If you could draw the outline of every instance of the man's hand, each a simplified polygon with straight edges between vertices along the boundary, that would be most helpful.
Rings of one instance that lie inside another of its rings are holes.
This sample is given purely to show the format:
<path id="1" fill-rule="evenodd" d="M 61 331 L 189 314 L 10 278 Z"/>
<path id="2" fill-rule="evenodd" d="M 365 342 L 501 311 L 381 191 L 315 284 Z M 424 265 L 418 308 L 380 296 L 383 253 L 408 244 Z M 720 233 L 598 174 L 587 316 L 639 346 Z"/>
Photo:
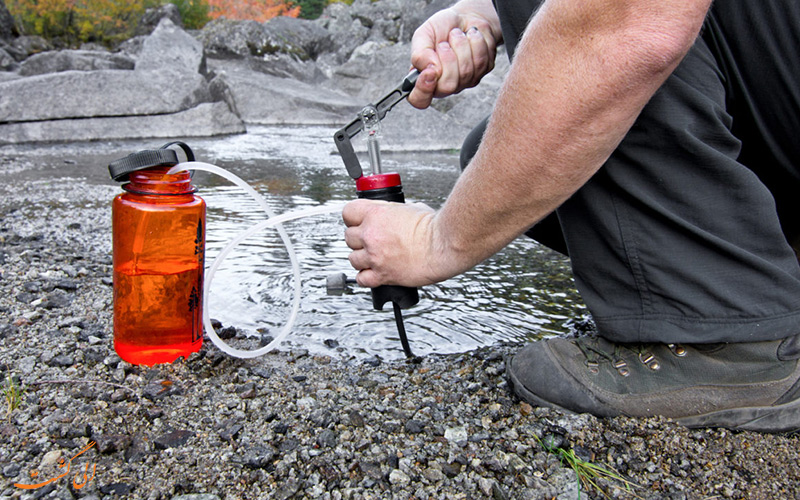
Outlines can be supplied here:
<path id="1" fill-rule="evenodd" d="M 359 285 L 372 288 L 382 285 L 422 286 L 444 280 L 460 272 L 449 269 L 447 260 L 435 243 L 434 224 L 435 211 L 424 204 L 404 204 L 362 199 L 358 199 L 347 204 L 343 210 L 342 215 L 347 228 L 345 232 L 345 242 L 353 251 L 349 257 L 350 264 L 358 271 L 357 280 Z"/>
<path id="2" fill-rule="evenodd" d="M 420 109 L 428 107 L 434 97 L 444 97 L 476 85 L 484 75 L 493 69 L 497 46 L 502 40 L 498 20 L 491 3 L 484 0 L 465 0 L 448 9 L 437 12 L 415 31 L 412 40 L 411 64 L 421 72 L 414 88 L 408 98 L 409 103 Z"/>

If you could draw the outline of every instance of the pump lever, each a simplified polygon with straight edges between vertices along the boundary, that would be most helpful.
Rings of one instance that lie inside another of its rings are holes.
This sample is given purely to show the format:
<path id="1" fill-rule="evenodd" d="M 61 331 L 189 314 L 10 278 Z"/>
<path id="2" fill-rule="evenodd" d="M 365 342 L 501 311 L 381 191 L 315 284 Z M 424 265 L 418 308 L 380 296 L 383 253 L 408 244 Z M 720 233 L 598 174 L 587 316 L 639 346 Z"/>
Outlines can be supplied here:
<path id="1" fill-rule="evenodd" d="M 354 179 L 362 177 L 363 171 L 350 140 L 362 130 L 362 121 L 360 116 L 357 117 L 334 134 L 334 141 L 341 156 L 344 162 L 349 175 Z M 378 113 L 378 120 L 382 120 L 388 111 L 392 109 L 395 105 L 408 96 L 413 89 L 420 72 L 415 69 L 408 74 L 398 86 L 379 100 L 374 105 Z"/>

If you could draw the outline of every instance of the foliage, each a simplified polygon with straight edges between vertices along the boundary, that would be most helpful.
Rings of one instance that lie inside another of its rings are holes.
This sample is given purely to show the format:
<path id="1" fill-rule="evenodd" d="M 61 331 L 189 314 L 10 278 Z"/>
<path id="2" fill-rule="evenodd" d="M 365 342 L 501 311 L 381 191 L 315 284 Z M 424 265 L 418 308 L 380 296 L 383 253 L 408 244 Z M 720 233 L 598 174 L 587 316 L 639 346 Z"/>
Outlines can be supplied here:
<path id="1" fill-rule="evenodd" d="M 326 0 L 297 0 L 294 2 L 300 9 L 299 17 L 306 19 L 317 19 L 322 13 L 325 7 L 329 2 Z"/>
<path id="2" fill-rule="evenodd" d="M 158 0 L 7 0 L 7 7 L 24 33 L 39 35 L 67 46 L 72 46 L 82 42 L 94 42 L 110 44 L 130 37 L 137 23 L 146 9 L 158 5 Z"/>
<path id="3" fill-rule="evenodd" d="M 184 25 L 187 29 L 200 29 L 210 20 L 209 13 L 209 6 L 207 0 L 171 0 L 168 2 L 177 6 Z"/>
<path id="4" fill-rule="evenodd" d="M 300 13 L 300 8 L 282 0 L 207 0 L 210 8 L 209 16 L 213 19 L 224 17 L 228 19 L 243 20 L 254 20 L 260 22 L 264 22 L 278 16 L 297 17 Z"/>
<path id="5" fill-rule="evenodd" d="M 266 21 L 277 16 L 298 17 L 303 7 L 294 4 L 289 0 L 6 0 L 6 4 L 23 34 L 38 35 L 54 42 L 58 46 L 77 46 L 84 42 L 96 42 L 110 46 L 130 38 L 143 14 L 149 8 L 158 7 L 167 1 L 177 6 L 184 24 L 188 29 L 201 29 L 209 20 L 224 16 L 228 19 Z M 319 16 L 327 0 L 302 0 L 311 15 Z"/>

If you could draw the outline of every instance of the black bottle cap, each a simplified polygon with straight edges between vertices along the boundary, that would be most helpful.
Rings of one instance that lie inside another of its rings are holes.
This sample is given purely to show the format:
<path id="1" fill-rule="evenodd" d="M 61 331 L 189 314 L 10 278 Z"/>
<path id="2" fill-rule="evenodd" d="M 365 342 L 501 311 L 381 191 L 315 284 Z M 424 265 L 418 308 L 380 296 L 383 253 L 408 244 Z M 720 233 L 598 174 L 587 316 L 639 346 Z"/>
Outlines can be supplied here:
<path id="1" fill-rule="evenodd" d="M 176 150 L 170 147 L 177 144 L 185 153 L 188 161 L 194 161 L 194 155 L 189 146 L 184 143 L 176 141 L 166 144 L 160 148 L 155 150 L 142 150 L 112 162 L 108 166 L 109 172 L 111 176 L 115 181 L 122 182 L 128 181 L 129 174 L 136 171 L 159 166 L 173 166 L 179 163 L 178 155 Z"/>

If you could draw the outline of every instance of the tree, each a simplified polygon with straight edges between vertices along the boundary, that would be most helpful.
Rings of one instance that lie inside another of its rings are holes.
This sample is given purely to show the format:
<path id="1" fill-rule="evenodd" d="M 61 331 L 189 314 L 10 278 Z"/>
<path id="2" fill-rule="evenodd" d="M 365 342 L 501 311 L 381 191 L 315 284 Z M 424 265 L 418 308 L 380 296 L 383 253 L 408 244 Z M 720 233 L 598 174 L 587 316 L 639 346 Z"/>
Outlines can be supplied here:
<path id="1" fill-rule="evenodd" d="M 319 18 L 328 2 L 327 0 L 296 0 L 296 5 L 300 7 L 300 12 L 299 17 L 306 19 L 315 19 Z"/>
<path id="2" fill-rule="evenodd" d="M 209 16 L 213 19 L 221 17 L 238 20 L 254 20 L 260 22 L 264 22 L 278 16 L 297 17 L 300 13 L 300 8 L 282 0 L 208 0 L 210 11 Z"/>
<path id="3" fill-rule="evenodd" d="M 22 32 L 29 34 L 36 34 L 68 46 L 88 41 L 110 44 L 126 39 L 131 36 L 133 29 L 146 9 L 160 4 L 158 0 L 8 0 L 7 6 Z"/>

